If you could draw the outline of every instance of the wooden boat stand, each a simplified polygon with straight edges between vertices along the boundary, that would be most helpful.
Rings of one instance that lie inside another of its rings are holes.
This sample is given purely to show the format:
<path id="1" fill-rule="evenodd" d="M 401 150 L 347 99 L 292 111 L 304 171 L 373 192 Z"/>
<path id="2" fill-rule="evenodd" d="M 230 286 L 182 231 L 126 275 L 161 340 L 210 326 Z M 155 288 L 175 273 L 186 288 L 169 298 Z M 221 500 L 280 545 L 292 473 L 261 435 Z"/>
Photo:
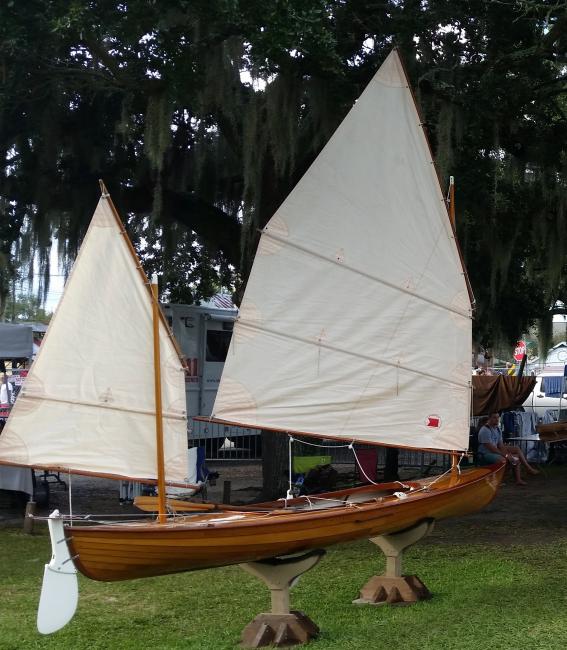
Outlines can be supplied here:
<path id="1" fill-rule="evenodd" d="M 318 635 L 319 629 L 308 616 L 299 611 L 290 611 L 290 589 L 297 581 L 301 575 L 315 566 L 325 554 L 325 550 L 317 549 L 302 555 L 282 558 L 273 558 L 238 565 L 247 572 L 263 581 L 271 592 L 271 612 L 258 614 L 254 620 L 245 627 L 241 636 L 241 647 L 250 648 L 269 646 L 278 647 L 303 644 Z"/>
<path id="2" fill-rule="evenodd" d="M 381 605 L 385 604 L 396 605 L 406 605 L 430 598 L 431 594 L 419 578 L 414 575 L 408 576 L 402 575 L 402 563 L 403 551 L 417 542 L 432 531 L 434 524 L 434 520 L 425 520 L 412 527 L 397 533 L 370 538 L 370 541 L 380 547 L 386 557 L 386 569 L 383 575 L 375 575 L 360 589 L 360 597 L 352 602 L 356 604 L 362 604 Z"/>

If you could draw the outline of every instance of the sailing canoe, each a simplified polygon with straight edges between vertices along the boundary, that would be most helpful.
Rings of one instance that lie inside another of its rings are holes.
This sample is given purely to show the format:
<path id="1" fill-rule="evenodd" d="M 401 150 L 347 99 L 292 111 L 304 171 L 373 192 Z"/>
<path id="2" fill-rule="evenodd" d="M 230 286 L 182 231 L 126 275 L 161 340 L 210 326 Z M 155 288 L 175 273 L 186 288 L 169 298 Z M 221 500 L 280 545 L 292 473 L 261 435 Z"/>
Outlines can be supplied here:
<path id="1" fill-rule="evenodd" d="M 295 553 L 348 541 L 402 531 L 424 520 L 437 520 L 466 514 L 483 508 L 493 499 L 504 474 L 505 464 L 498 464 L 493 466 L 449 473 L 441 477 L 424 479 L 403 484 L 395 483 L 366 486 L 319 495 L 288 500 L 286 508 L 282 508 L 283 502 L 256 504 L 254 512 L 247 509 L 174 516 L 161 524 L 154 520 L 148 521 L 72 526 L 66 526 L 65 533 L 70 552 L 79 571 L 93 580 L 115 581 L 168 574 L 248 562 Z M 395 496 L 394 492 L 404 492 L 404 497 Z"/>

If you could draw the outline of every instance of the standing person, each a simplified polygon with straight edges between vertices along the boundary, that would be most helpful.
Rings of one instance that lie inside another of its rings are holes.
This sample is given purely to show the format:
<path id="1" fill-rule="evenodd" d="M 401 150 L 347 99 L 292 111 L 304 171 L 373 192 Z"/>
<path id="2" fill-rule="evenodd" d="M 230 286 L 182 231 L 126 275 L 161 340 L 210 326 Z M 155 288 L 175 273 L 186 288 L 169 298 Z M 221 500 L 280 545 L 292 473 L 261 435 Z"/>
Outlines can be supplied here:
<path id="1" fill-rule="evenodd" d="M 3 373 L 5 374 L 0 374 L 0 404 L 6 405 L 10 406 L 11 388 L 8 379 L 7 374 Z"/>
<path id="2" fill-rule="evenodd" d="M 478 452 L 479 464 L 484 465 L 492 464 L 503 459 L 512 466 L 517 485 L 526 485 L 521 476 L 521 464 L 525 467 L 528 473 L 534 475 L 540 472 L 530 465 L 519 447 L 506 445 L 503 443 L 502 434 L 499 425 L 499 413 L 490 414 L 486 423 L 481 428 L 478 435 Z"/>

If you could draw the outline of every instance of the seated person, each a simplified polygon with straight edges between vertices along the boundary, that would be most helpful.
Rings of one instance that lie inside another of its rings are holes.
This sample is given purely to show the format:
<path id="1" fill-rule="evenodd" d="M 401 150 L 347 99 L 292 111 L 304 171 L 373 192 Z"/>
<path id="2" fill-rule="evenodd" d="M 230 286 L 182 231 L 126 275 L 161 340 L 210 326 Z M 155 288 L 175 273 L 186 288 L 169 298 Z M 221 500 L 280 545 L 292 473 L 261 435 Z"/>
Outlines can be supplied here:
<path id="1" fill-rule="evenodd" d="M 495 463 L 504 459 L 512 466 L 517 485 L 526 485 L 521 476 L 521 465 L 524 466 L 529 474 L 539 474 L 539 471 L 534 468 L 529 464 L 520 448 L 515 446 L 510 446 L 503 443 L 502 433 L 499 427 L 499 413 L 491 413 L 486 422 L 481 428 L 478 435 L 478 460 L 480 465 L 486 465 Z"/>

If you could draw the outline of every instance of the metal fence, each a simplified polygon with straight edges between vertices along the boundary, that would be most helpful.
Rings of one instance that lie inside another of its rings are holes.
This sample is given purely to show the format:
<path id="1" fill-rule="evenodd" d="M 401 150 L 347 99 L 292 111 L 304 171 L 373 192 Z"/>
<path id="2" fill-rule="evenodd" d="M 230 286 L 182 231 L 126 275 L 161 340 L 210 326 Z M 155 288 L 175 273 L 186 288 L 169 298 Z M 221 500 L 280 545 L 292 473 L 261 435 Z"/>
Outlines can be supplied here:
<path id="1" fill-rule="evenodd" d="M 207 461 L 260 461 L 262 457 L 261 436 L 259 430 L 225 425 L 211 422 L 193 421 L 190 437 L 191 446 L 204 446 Z M 354 453 L 344 443 L 324 440 L 318 443 L 311 439 L 307 444 L 302 442 L 301 438 L 295 438 L 293 449 L 294 455 L 323 455 L 330 456 L 332 465 L 355 465 Z M 451 460 L 448 454 L 421 451 L 399 450 L 398 464 L 399 468 L 411 468 L 421 475 L 443 471 L 450 467 Z M 354 450 L 377 449 L 379 468 L 385 466 L 386 448 L 357 444 Z"/>
<path id="2" fill-rule="evenodd" d="M 354 452 L 342 443 L 333 443 L 325 440 L 325 447 L 312 447 L 311 443 L 304 445 L 297 438 L 292 452 L 296 455 L 324 454 L 330 457 L 332 465 L 347 465 L 356 466 L 355 453 L 368 449 L 375 450 L 377 455 L 377 466 L 379 470 L 384 468 L 386 461 L 387 448 L 370 445 L 354 444 Z M 398 467 L 412 469 L 421 476 L 447 470 L 451 464 L 451 458 L 448 454 L 400 449 L 398 455 Z"/>
<path id="3" fill-rule="evenodd" d="M 254 460 L 261 460 L 261 436 L 259 430 L 225 425 L 219 423 L 198 421 L 192 420 L 189 438 L 191 446 L 204 446 L 207 460 L 215 461 Z"/>

